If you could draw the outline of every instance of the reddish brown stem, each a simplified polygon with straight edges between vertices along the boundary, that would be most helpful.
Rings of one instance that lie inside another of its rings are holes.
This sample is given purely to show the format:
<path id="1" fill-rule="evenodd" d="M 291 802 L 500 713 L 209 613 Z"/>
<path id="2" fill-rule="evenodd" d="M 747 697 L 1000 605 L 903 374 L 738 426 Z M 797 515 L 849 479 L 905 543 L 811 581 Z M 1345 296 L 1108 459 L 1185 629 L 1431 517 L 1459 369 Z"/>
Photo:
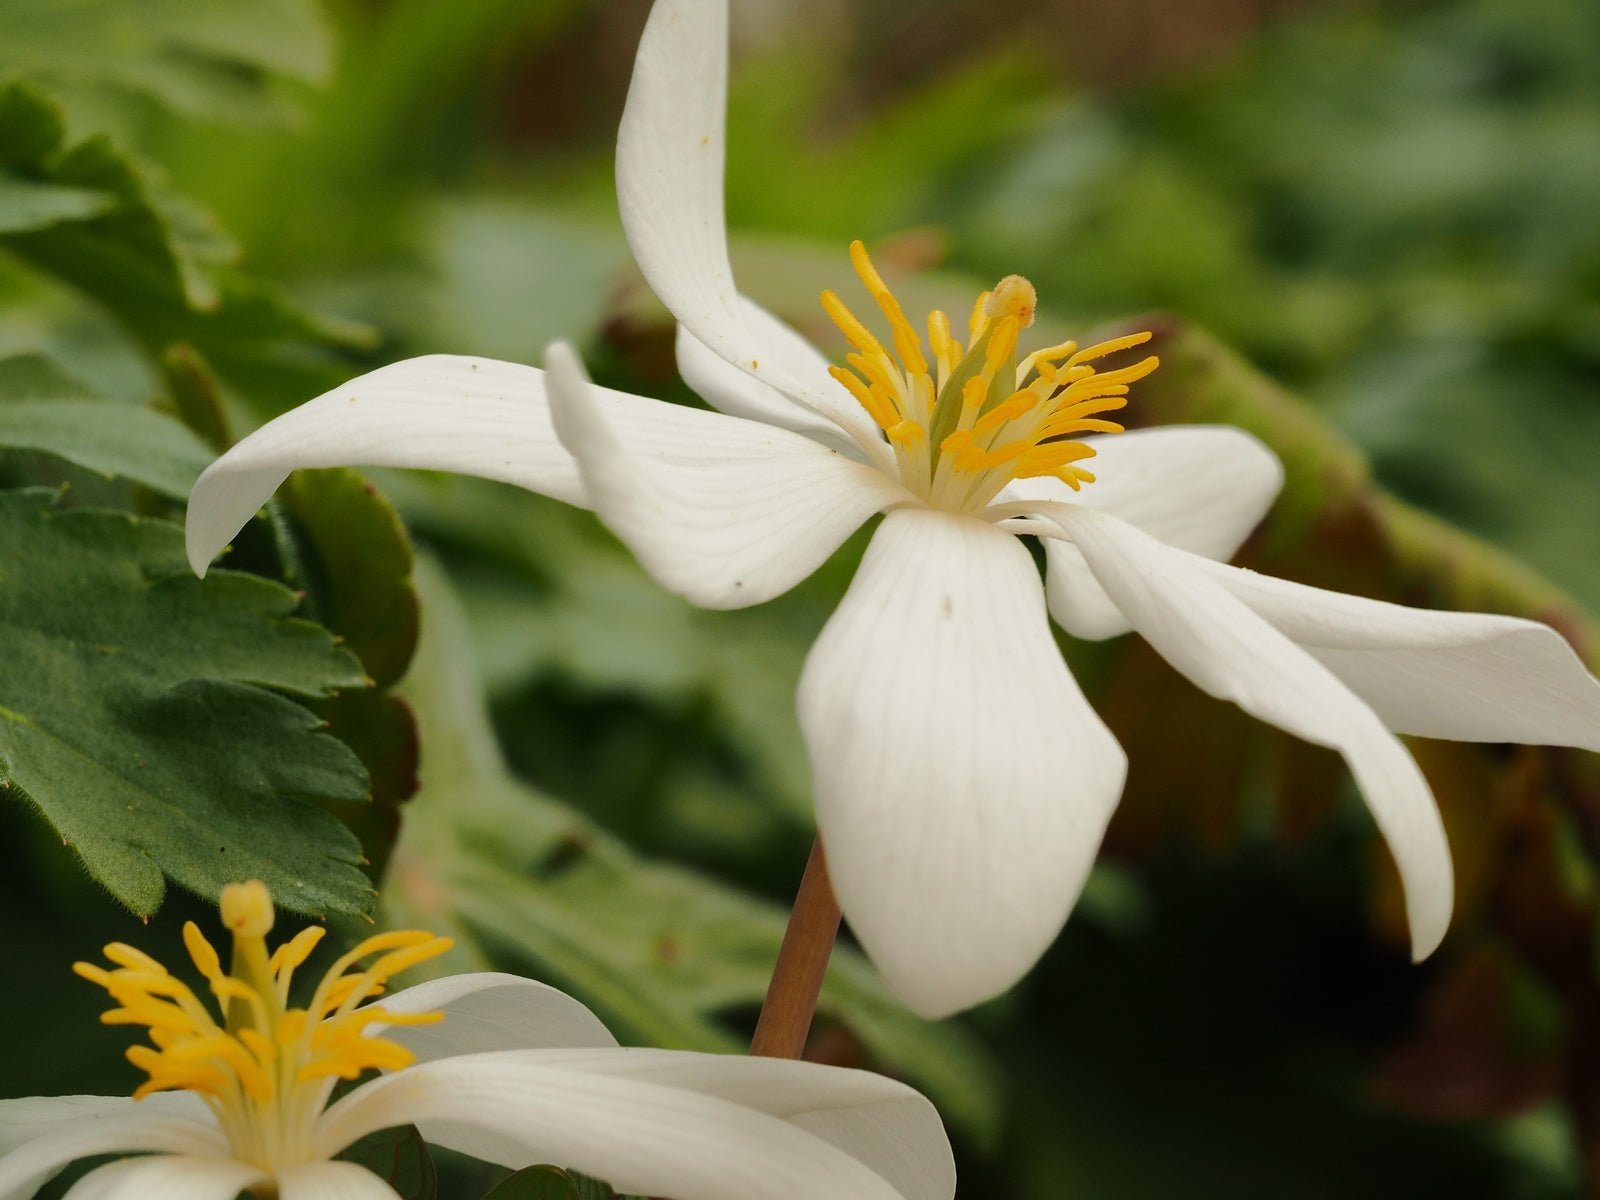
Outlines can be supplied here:
<path id="1" fill-rule="evenodd" d="M 815 841 L 796 897 L 750 1048 L 751 1055 L 797 1059 L 803 1056 L 825 972 L 839 928 L 841 912 L 829 878 L 821 840 Z"/>

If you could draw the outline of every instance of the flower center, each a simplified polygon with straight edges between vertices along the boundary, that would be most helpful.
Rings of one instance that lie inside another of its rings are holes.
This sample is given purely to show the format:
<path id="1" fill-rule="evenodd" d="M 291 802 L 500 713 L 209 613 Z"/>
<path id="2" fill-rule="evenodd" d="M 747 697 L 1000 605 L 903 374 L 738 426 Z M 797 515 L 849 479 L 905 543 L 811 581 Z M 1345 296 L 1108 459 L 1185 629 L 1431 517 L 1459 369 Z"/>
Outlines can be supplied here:
<path id="1" fill-rule="evenodd" d="M 1082 348 L 1070 341 L 1016 358 L 1020 332 L 1034 322 L 1035 288 L 1021 276 L 1008 276 L 978 298 L 969 321 L 967 346 L 954 337 L 949 317 L 935 309 L 926 320 L 931 363 L 920 338 L 874 266 L 862 242 L 851 243 L 851 264 L 890 324 L 892 351 L 870 332 L 831 289 L 822 294 L 822 306 L 855 349 L 847 357 L 848 368 L 830 367 L 830 374 L 846 387 L 874 420 L 895 450 L 902 482 L 934 507 L 968 513 L 985 507 L 1012 479 L 1045 476 L 1060 479 L 1075 491 L 1096 477 L 1078 464 L 1094 456 L 1094 447 L 1076 439 L 1086 433 L 1121 433 L 1123 426 L 1099 415 L 1125 407 L 1129 385 L 1151 373 L 1159 363 L 1154 355 L 1126 367 L 1101 371 L 1094 364 L 1102 358 L 1149 341 L 1146 331 Z"/>
<path id="2" fill-rule="evenodd" d="M 397 931 L 368 938 L 337 960 L 318 985 L 307 1008 L 289 1008 L 291 979 L 324 935 L 322 927 L 307 928 L 269 954 L 265 939 L 275 920 L 270 894 L 262 883 L 228 885 L 221 896 L 222 918 L 234 937 L 231 970 L 224 974 L 217 952 L 191 921 L 182 933 L 195 967 L 206 980 L 222 1019 L 219 1023 L 192 990 L 157 961 L 128 945 L 114 942 L 103 949 L 114 970 L 79 961 L 75 973 L 106 989 L 118 1006 L 101 1015 L 103 1024 L 145 1026 L 152 1045 L 131 1046 L 126 1057 L 149 1077 L 134 1093 L 135 1100 L 157 1091 L 186 1090 L 200 1094 L 214 1113 L 236 1157 L 268 1170 L 309 1160 L 315 1123 L 338 1079 L 353 1080 L 369 1069 L 396 1070 L 415 1062 L 414 1054 L 399 1044 L 368 1033 L 369 1026 L 429 1024 L 442 1019 L 441 1013 L 395 1014 L 375 1006 L 357 1007 L 382 991 L 390 976 L 447 951 L 452 941 L 419 931 Z M 379 956 L 363 968 L 357 964 L 373 955 Z"/>

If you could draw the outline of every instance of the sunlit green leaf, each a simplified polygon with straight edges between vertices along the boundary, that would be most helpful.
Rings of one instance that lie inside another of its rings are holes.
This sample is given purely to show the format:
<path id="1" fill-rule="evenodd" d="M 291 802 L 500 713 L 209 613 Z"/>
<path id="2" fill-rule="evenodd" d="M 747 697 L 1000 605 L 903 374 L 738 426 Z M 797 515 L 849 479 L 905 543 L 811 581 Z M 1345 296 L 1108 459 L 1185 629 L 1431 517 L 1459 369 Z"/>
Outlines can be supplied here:
<path id="1" fill-rule="evenodd" d="M 0 446 L 47 453 L 111 477 L 120 477 L 143 485 L 177 501 L 186 498 L 195 478 L 210 460 L 209 450 L 178 421 L 152 410 L 97 398 L 48 360 L 34 355 L 0 359 Z"/>
<path id="2" fill-rule="evenodd" d="M 237 878 L 261 878 L 285 907 L 300 912 L 364 912 L 372 896 L 352 834 L 306 799 L 359 800 L 367 793 L 367 776 L 349 749 L 319 731 L 316 717 L 280 692 L 311 698 L 363 682 L 358 662 L 317 626 L 290 618 L 296 600 L 288 590 L 261 578 L 223 571 L 202 582 L 188 572 L 178 526 L 115 512 L 53 509 L 51 491 L 0 492 L 0 786 L 39 811 L 94 877 L 134 912 L 151 913 L 162 901 L 166 877 L 208 898 Z"/>

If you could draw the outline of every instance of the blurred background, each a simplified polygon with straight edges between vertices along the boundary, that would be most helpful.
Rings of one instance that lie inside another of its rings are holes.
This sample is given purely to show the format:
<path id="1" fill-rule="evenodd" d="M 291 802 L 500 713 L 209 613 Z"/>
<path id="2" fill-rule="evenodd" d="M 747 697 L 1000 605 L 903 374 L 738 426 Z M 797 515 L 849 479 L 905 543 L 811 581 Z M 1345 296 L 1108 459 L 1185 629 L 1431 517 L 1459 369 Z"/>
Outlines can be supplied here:
<path id="1" fill-rule="evenodd" d="M 847 242 L 866 238 L 912 310 L 966 311 L 978 290 L 1015 271 L 1038 285 L 1041 338 L 1144 321 L 1160 332 L 1165 365 L 1129 411 L 1134 423 L 1225 418 L 1257 430 L 1289 461 L 1289 492 L 1245 558 L 1278 574 L 1412 602 L 1493 606 L 1556 620 L 1585 647 L 1600 593 L 1600 9 L 1589 0 L 1048 0 L 1004 7 L 972 0 L 737 0 L 726 200 L 741 288 L 839 352 L 815 297 L 850 280 Z M 987 1199 L 1400 1196 L 1540 1200 L 1587 1195 L 1585 1160 L 1600 1164 L 1600 1016 L 1594 912 L 1600 770 L 1590 755 L 1417 745 L 1450 824 L 1463 890 L 1452 938 L 1428 964 L 1409 965 L 1390 865 L 1337 760 L 1273 735 L 1198 695 L 1130 639 L 1066 652 L 1131 755 L 1130 789 L 1085 898 L 1053 952 L 1014 993 L 941 1028 L 908 1020 L 845 952 L 811 1053 L 903 1074 L 940 1103 L 962 1156 L 962 1196 Z M 100 395 L 138 404 L 181 389 L 172 344 L 203 362 L 235 433 L 372 365 L 435 350 L 537 362 L 548 339 L 577 339 L 600 382 L 693 404 L 672 367 L 670 320 L 635 275 L 615 214 L 611 149 L 647 0 L 275 0 L 211 37 L 169 3 L 11 0 L 0 6 L 0 62 L 57 99 L 74 137 L 102 132 L 156 168 L 225 273 L 222 315 L 100 286 L 22 243 L 0 250 L 0 355 L 44 351 Z M 749 613 L 701 614 L 658 591 L 588 515 L 477 480 L 379 475 L 419 549 L 423 642 L 401 688 L 420 732 L 422 790 L 363 837 L 386 876 L 384 914 L 457 932 L 463 966 L 502 964 L 565 986 L 595 1006 L 625 1041 L 735 1049 L 747 1032 L 813 829 L 791 694 L 804 653 L 848 581 L 863 535 L 796 592 Z M 174 897 L 145 931 L 88 883 L 29 813 L 0 803 L 2 919 L 23 995 L 5 1003 L 37 1032 L 0 1074 L 0 1094 L 127 1087 L 91 996 L 64 969 L 110 936 L 168 940 L 195 903 Z M 382 785 L 397 799 L 411 789 L 405 753 L 393 754 Z"/>

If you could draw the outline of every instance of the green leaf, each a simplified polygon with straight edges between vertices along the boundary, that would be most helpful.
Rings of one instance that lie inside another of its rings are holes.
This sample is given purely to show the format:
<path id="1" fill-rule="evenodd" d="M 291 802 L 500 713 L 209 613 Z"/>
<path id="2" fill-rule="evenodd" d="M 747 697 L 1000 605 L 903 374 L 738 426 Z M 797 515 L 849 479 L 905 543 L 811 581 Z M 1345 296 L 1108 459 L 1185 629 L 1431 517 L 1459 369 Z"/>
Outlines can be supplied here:
<path id="1" fill-rule="evenodd" d="M 410 541 L 395 509 L 364 475 L 350 469 L 296 471 L 278 497 L 303 534 L 305 553 L 300 557 L 309 577 L 297 581 L 311 588 L 316 619 L 341 636 L 361 661 L 378 686 L 390 686 L 402 677 L 415 649 L 419 626 L 417 599 L 412 581 L 413 555 Z"/>
<path id="2" fill-rule="evenodd" d="M 174 344 L 189 343 L 225 376 L 249 373 L 256 392 L 281 390 L 297 400 L 343 372 L 332 357 L 335 351 L 371 346 L 374 334 L 363 327 L 316 317 L 293 304 L 281 290 L 230 269 L 237 250 L 206 212 L 162 186 L 149 169 L 103 134 L 69 142 L 61 105 L 37 87 L 14 76 L 0 81 L 0 166 L 10 178 L 42 187 L 74 189 L 104 195 L 111 203 L 82 220 L 60 219 L 50 226 L 7 232 L 0 228 L 0 244 L 28 264 L 72 286 L 110 311 L 141 346 L 157 359 Z"/>
<path id="3" fill-rule="evenodd" d="M 0 233 L 10 233 L 43 228 L 63 221 L 81 221 L 101 215 L 115 205 L 115 199 L 102 192 L 91 189 L 44 184 L 0 174 Z"/>
<path id="4" fill-rule="evenodd" d="M 181 0 L 10 0 L 0 8 L 0 54 L 7 64 L 68 95 L 76 107 L 93 114 L 133 93 L 191 118 L 246 121 L 279 120 L 295 112 L 275 85 L 279 76 L 306 82 L 322 82 L 331 67 L 331 33 L 314 0 L 210 0 L 198 5 Z"/>
<path id="5" fill-rule="evenodd" d="M 194 480 L 212 458 L 208 448 L 178 421 L 150 409 L 99 399 L 48 359 L 33 354 L 0 359 L 0 446 L 51 454 L 104 475 L 131 480 L 175 500 L 186 499 Z"/>
<path id="6" fill-rule="evenodd" d="M 317 717 L 278 692 L 313 698 L 364 682 L 358 661 L 314 624 L 290 617 L 297 600 L 286 588 L 257 577 L 223 571 L 198 581 L 185 566 L 180 527 L 113 511 L 52 509 L 54 493 L 37 489 L 0 494 L 0 787 L 32 804 L 112 895 L 138 914 L 149 914 L 162 902 L 166 877 L 209 899 L 231 880 L 260 877 L 288 910 L 363 914 L 371 906 L 371 885 L 358 868 L 359 848 L 350 831 L 305 799 L 356 801 L 367 795 L 367 775 L 348 747 L 319 731 Z"/>
<path id="7" fill-rule="evenodd" d="M 528 1167 L 513 1173 L 485 1194 L 482 1200 L 632 1200 L 621 1196 L 603 1182 L 575 1172 L 547 1164 Z"/>
<path id="8" fill-rule="evenodd" d="M 352 1162 L 365 1167 L 389 1184 L 403 1200 L 435 1200 L 438 1193 L 437 1170 L 427 1146 L 416 1126 L 407 1125 L 374 1132 L 349 1146 L 337 1156 L 340 1160 Z"/>
<path id="9" fill-rule="evenodd" d="M 750 1016 L 760 1004 L 786 923 L 786 911 L 685 869 L 648 862 L 588 820 L 510 776 L 489 726 L 467 634 L 454 598 L 436 570 L 418 572 L 429 621 L 404 690 L 416 709 L 429 764 L 424 787 L 412 803 L 384 895 L 385 912 L 392 923 L 450 933 L 458 942 L 441 970 L 482 970 L 497 964 L 530 970 L 591 1004 L 623 1042 L 738 1053 L 746 1038 L 729 1019 Z M 864 957 L 841 946 L 835 955 L 819 1008 L 821 1020 L 849 1031 L 881 1065 L 905 1075 L 930 1094 L 948 1118 L 982 1141 L 995 1135 L 999 1116 L 996 1079 L 986 1056 L 958 1026 L 919 1021 L 888 995 Z"/>

